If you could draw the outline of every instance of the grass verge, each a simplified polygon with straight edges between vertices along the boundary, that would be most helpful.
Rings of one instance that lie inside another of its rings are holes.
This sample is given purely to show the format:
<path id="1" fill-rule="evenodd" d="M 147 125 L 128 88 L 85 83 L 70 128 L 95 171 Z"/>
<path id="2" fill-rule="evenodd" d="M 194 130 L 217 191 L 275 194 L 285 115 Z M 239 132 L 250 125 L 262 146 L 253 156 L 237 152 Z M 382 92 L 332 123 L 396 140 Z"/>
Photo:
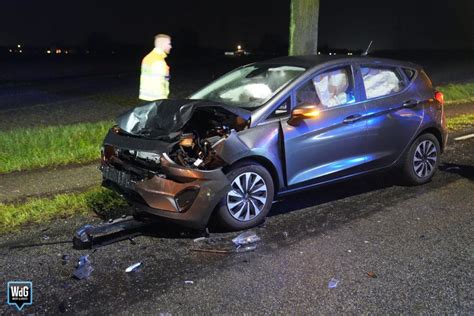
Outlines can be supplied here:
<path id="1" fill-rule="evenodd" d="M 447 125 L 449 130 L 456 130 L 465 129 L 469 128 L 474 127 L 474 113 L 469 113 L 471 114 L 464 114 L 459 116 L 448 118 L 447 119 Z"/>
<path id="2" fill-rule="evenodd" d="M 42 167 L 64 165 L 72 163 L 83 163 L 92 161 L 100 158 L 100 146 L 108 130 L 114 123 L 110 121 L 103 121 L 95 123 L 84 123 L 61 126 L 54 126 L 37 128 L 21 129 L 4 132 L 0 132 L 0 173 L 4 173 Z"/>
<path id="3" fill-rule="evenodd" d="M 51 198 L 33 198 L 21 204 L 4 204 L 0 203 L 0 233 L 4 233 L 13 231 L 22 225 L 29 223 L 43 223 L 51 220 L 55 218 L 63 218 L 78 214 L 88 214 L 94 212 L 102 216 L 110 217 L 118 211 L 127 205 L 126 201 L 112 191 L 97 187 L 81 193 L 70 193 L 57 195 Z"/>
<path id="4" fill-rule="evenodd" d="M 22 129 L 0 132 L 0 173 L 63 165 L 74 163 L 85 163 L 93 161 L 99 158 L 99 147 L 105 136 L 109 127 L 113 125 L 113 121 L 101 121 L 94 123 L 83 123 L 59 126 L 53 126 Z M 464 84 L 452 84 L 436 87 L 439 91 L 443 92 L 447 104 L 474 102 L 474 82 Z M 472 126 L 472 115 L 465 115 L 448 119 L 448 125 L 451 130 Z"/>
<path id="5" fill-rule="evenodd" d="M 452 104 L 474 102 L 474 83 L 467 83 L 465 84 L 450 84 L 436 87 L 437 90 L 443 93 L 446 105 Z"/>

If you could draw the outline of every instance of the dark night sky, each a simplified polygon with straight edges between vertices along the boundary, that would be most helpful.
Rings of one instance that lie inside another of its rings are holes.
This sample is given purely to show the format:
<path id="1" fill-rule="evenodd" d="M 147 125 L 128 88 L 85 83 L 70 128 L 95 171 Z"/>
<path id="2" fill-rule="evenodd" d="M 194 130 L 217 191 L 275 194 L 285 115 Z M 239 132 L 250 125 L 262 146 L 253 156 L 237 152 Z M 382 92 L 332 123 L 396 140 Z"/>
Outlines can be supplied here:
<path id="1" fill-rule="evenodd" d="M 161 31 L 175 36 L 173 41 L 179 41 L 180 30 L 193 31 L 197 34 L 200 46 L 230 49 L 240 42 L 248 47 L 257 47 L 265 34 L 286 43 L 288 36 L 290 0 L 188 1 L 173 0 L 159 1 L 84 0 L 78 1 L 36 0 L 3 1 L 0 13 L 0 46 L 14 45 L 18 43 L 29 46 L 44 46 L 56 43 L 68 45 L 80 45 L 85 43 L 93 32 L 103 34 L 114 41 L 129 44 L 152 45 L 152 36 Z M 321 0 L 319 46 L 327 44 L 331 48 L 363 49 L 372 38 L 376 49 L 457 49 L 461 48 L 474 49 L 474 0 L 431 1 L 401 0 L 388 2 L 379 0 L 339 1 Z"/>

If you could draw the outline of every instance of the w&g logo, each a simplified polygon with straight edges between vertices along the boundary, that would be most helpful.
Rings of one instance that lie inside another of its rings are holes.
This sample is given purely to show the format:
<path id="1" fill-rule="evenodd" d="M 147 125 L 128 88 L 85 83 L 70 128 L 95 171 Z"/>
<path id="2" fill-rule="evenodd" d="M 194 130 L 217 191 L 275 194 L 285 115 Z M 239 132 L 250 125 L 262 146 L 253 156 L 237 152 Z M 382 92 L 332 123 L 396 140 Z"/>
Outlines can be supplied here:
<path id="1" fill-rule="evenodd" d="M 7 304 L 16 306 L 16 307 L 20 312 L 25 305 L 31 305 L 33 301 L 33 293 L 32 282 L 28 281 L 12 281 L 7 283 Z"/>

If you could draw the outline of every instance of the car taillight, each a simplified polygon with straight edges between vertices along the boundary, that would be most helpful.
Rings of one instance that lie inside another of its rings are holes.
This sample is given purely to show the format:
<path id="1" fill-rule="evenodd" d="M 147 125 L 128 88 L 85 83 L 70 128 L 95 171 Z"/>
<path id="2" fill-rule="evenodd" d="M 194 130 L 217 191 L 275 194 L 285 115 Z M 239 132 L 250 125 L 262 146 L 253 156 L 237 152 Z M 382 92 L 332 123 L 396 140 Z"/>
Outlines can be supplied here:
<path id="1" fill-rule="evenodd" d="M 437 101 L 440 102 L 441 105 L 444 105 L 444 96 L 442 92 L 436 91 L 435 92 L 434 96 Z"/>

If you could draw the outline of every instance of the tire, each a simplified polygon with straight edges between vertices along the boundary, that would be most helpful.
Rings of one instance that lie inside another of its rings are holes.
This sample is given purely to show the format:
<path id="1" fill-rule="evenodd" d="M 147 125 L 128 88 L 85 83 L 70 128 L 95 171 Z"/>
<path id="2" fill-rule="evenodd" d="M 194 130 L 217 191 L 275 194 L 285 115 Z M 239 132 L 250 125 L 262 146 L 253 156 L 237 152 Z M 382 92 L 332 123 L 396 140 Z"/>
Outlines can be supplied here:
<path id="1" fill-rule="evenodd" d="M 403 179 L 406 184 L 411 185 L 418 185 L 426 183 L 433 177 L 438 167 L 440 159 L 440 146 L 436 137 L 432 134 L 427 133 L 421 135 L 414 141 L 405 155 L 403 162 L 402 169 Z"/>
<path id="2" fill-rule="evenodd" d="M 274 194 L 274 186 L 272 178 L 268 170 L 259 164 L 254 162 L 244 162 L 235 164 L 226 174 L 231 184 L 231 188 L 221 200 L 215 210 L 215 214 L 218 224 L 222 227 L 228 230 L 241 230 L 253 227 L 263 222 L 272 205 Z M 247 190 L 250 186 L 250 192 Z"/>

